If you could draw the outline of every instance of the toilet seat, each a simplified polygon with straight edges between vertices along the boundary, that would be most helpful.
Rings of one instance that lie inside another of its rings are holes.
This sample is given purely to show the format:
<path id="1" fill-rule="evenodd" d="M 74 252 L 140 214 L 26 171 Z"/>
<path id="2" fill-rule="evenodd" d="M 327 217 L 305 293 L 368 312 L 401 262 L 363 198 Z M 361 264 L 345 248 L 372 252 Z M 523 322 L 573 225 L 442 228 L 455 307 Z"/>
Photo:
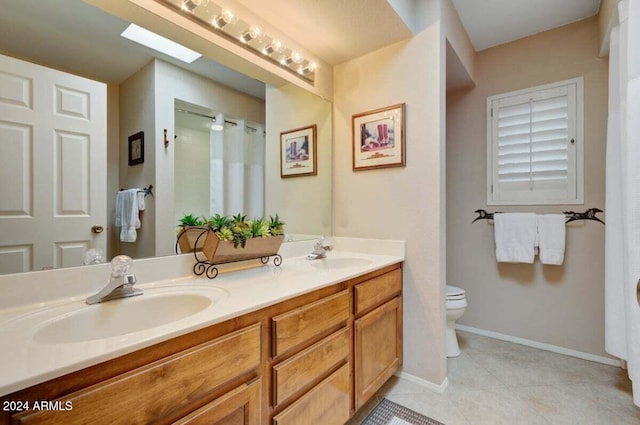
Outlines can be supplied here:
<path id="1" fill-rule="evenodd" d="M 465 299 L 465 290 L 462 289 L 457 287 L 447 285 L 446 288 L 446 300 L 460 300 Z"/>

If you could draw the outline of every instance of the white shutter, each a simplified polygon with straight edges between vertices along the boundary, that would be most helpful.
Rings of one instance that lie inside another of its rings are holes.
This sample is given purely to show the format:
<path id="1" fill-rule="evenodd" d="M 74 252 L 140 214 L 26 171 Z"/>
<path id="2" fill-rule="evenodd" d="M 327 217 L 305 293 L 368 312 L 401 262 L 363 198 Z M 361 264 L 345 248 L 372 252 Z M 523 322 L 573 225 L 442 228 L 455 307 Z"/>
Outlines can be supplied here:
<path id="1" fill-rule="evenodd" d="M 558 84 L 509 93 L 488 98 L 488 132 L 489 172 L 488 204 L 559 204 L 578 203 L 582 190 L 579 184 L 578 149 L 578 120 L 576 115 L 578 111 L 578 84 L 573 79 L 570 83 Z"/>

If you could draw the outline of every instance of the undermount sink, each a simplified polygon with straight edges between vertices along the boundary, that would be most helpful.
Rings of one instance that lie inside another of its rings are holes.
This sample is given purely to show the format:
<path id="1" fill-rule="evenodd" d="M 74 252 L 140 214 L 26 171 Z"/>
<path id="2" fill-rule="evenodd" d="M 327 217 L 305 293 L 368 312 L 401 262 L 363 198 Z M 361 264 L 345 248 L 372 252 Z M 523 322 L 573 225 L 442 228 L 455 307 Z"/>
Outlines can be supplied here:
<path id="1" fill-rule="evenodd" d="M 201 312 L 225 297 L 226 291 L 221 290 L 216 291 L 211 287 L 211 291 L 190 293 L 177 292 L 161 293 L 121 299 L 106 302 L 94 305 L 83 306 L 77 310 L 62 314 L 47 321 L 39 327 L 33 336 L 33 341 L 37 343 L 50 344 L 60 344 L 82 342 L 120 336 L 150 329 L 184 319 Z"/>
<path id="2" fill-rule="evenodd" d="M 315 267 L 329 270 L 330 269 L 340 269 L 356 267 L 364 267 L 373 264 L 371 260 L 363 258 L 351 257 L 326 257 L 326 258 L 315 260 L 310 260 L 310 264 Z"/>

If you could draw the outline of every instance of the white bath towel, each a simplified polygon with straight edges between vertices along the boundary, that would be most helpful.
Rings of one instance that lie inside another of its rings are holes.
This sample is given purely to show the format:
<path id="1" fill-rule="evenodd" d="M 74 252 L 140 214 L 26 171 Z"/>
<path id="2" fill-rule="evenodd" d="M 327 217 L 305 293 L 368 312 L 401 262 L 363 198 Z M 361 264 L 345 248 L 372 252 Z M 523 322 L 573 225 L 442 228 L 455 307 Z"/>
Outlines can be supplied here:
<path id="1" fill-rule="evenodd" d="M 120 241 L 134 243 L 137 239 L 137 230 L 141 225 L 139 217 L 139 210 L 138 195 L 139 189 L 134 188 L 118 192 L 116 200 L 116 215 L 115 222 L 116 226 L 121 228 L 120 233 Z"/>
<path id="2" fill-rule="evenodd" d="M 565 216 L 562 214 L 542 214 L 537 216 L 537 229 L 540 261 L 544 264 L 551 265 L 563 265 L 565 246 Z"/>
<path id="3" fill-rule="evenodd" d="M 536 215 L 532 213 L 494 213 L 494 230 L 496 249 L 496 258 L 498 262 L 523 263 L 533 263 L 534 259 L 534 247 L 536 236 Z"/>

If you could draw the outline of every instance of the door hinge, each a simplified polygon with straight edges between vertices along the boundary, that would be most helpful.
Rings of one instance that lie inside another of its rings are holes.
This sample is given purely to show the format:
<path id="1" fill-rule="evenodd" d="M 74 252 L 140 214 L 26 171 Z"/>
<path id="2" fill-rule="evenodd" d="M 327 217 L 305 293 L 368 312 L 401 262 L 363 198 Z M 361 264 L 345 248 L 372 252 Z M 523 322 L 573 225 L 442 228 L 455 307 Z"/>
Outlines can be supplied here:
<path id="1" fill-rule="evenodd" d="M 491 184 L 491 192 L 493 195 L 493 184 Z"/>
<path id="2" fill-rule="evenodd" d="M 493 108 L 491 108 L 491 117 L 493 117 Z"/>

